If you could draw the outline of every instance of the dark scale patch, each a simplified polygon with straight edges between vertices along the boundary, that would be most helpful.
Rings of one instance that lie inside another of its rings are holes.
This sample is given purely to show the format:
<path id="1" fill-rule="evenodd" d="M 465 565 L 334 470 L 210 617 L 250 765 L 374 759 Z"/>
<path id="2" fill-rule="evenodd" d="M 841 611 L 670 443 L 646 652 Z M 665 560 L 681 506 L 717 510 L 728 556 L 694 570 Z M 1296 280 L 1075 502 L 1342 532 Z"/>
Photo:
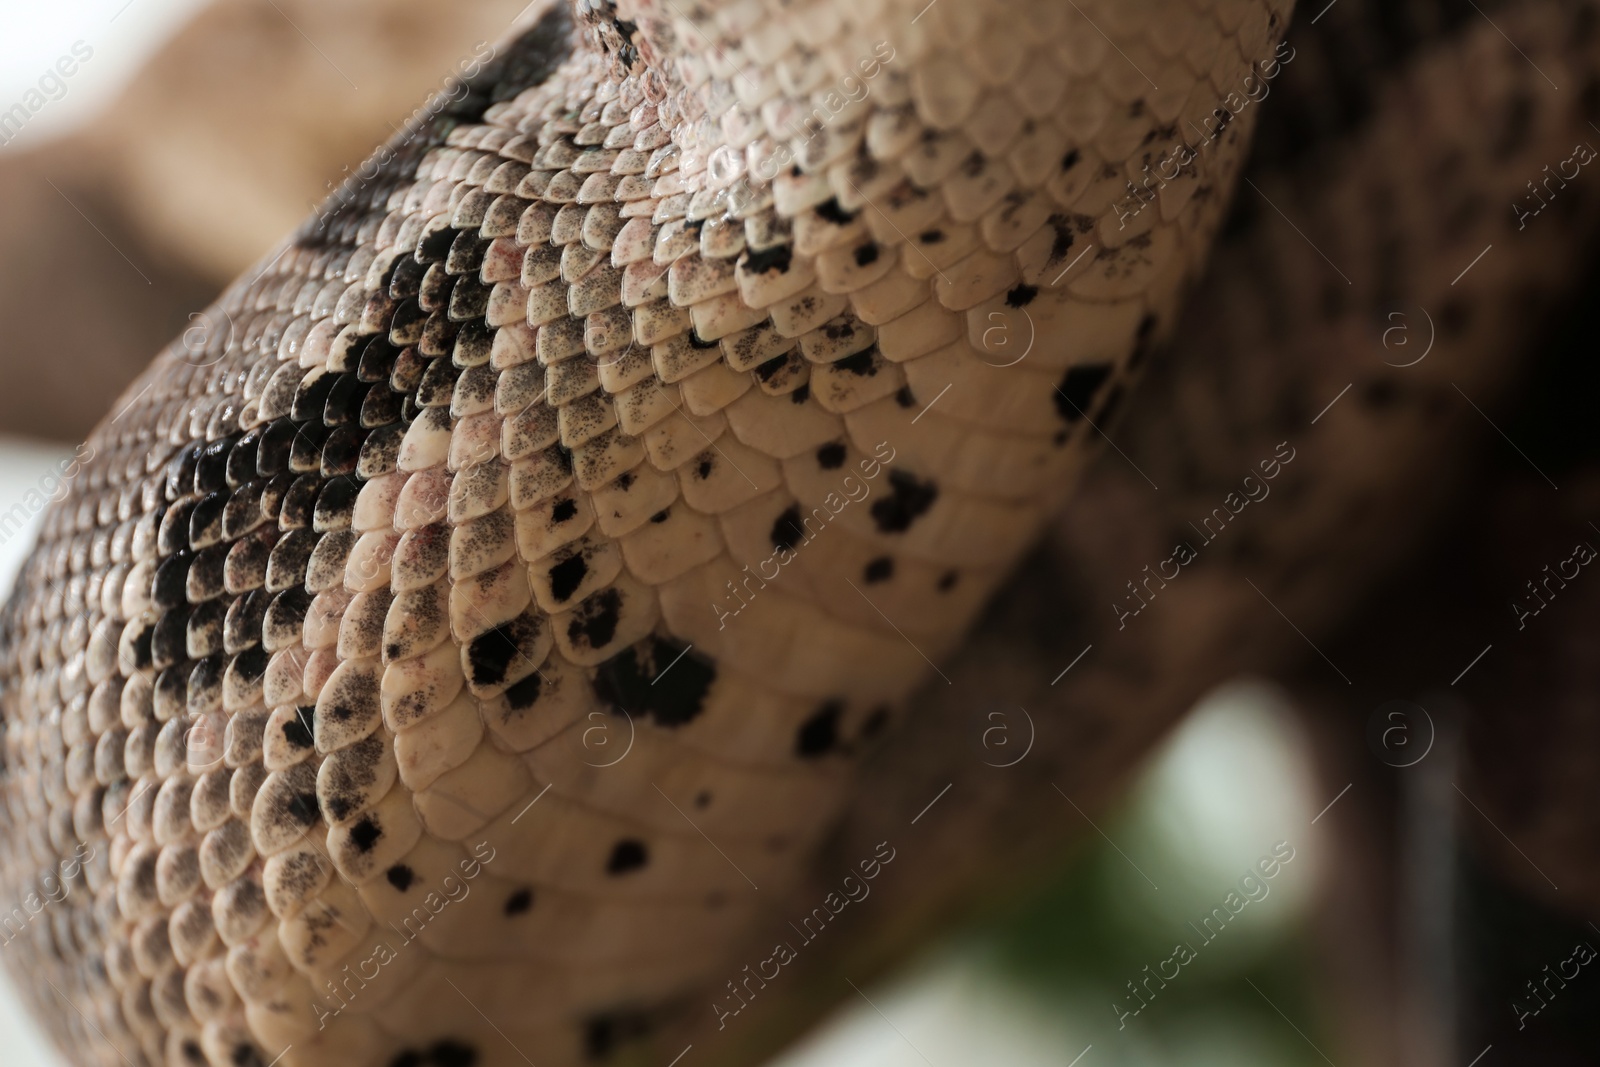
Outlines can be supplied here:
<path id="1" fill-rule="evenodd" d="M 407 1049 L 395 1056 L 390 1062 L 390 1067 L 424 1067 L 425 1062 L 422 1055 L 414 1050 Z"/>
<path id="2" fill-rule="evenodd" d="M 1071 228 L 1070 220 L 1064 215 L 1052 215 L 1048 221 L 1054 232 L 1051 254 L 1051 261 L 1056 262 L 1063 261 L 1075 242 L 1075 236 Z"/>
<path id="3" fill-rule="evenodd" d="M 299 749 L 310 749 L 314 743 L 314 726 L 315 706 L 298 707 L 296 716 L 283 724 L 283 733 L 286 741 L 293 747 Z"/>
<path id="4" fill-rule="evenodd" d="M 700 480 L 704 480 L 708 478 L 712 472 L 714 464 L 712 458 L 708 457 L 701 459 L 696 468 L 696 475 Z"/>
<path id="5" fill-rule="evenodd" d="M 578 509 L 576 500 L 568 498 L 558 502 L 552 507 L 551 516 L 551 524 L 558 525 L 568 521 L 576 515 Z"/>
<path id="6" fill-rule="evenodd" d="M 846 446 L 839 442 L 834 442 L 821 446 L 817 452 L 817 460 L 820 467 L 826 470 L 834 470 L 843 466 L 847 456 Z"/>
<path id="7" fill-rule="evenodd" d="M 805 532 L 801 522 L 799 505 L 790 505 L 775 521 L 769 536 L 775 549 L 793 550 L 804 536 Z"/>
<path id="8" fill-rule="evenodd" d="M 704 809 L 709 806 L 713 798 L 711 792 L 702 790 L 701 792 L 697 793 L 694 799 L 694 804 L 697 809 Z"/>
<path id="9" fill-rule="evenodd" d="M 666 522 L 670 516 L 670 509 L 663 509 L 650 517 L 650 522 L 654 524 L 661 524 Z"/>
<path id="10" fill-rule="evenodd" d="M 513 916 L 525 913 L 531 909 L 533 902 L 533 891 L 525 888 L 514 892 L 506 901 L 504 905 L 504 913 L 508 916 Z"/>
<path id="11" fill-rule="evenodd" d="M 609 1058 L 619 1045 L 627 1041 L 645 1036 L 650 1031 L 649 1020 L 642 1014 L 630 1012 L 613 1012 L 589 1018 L 584 1025 L 585 1057 L 591 1061 L 599 1061 Z"/>
<path id="12" fill-rule="evenodd" d="M 596 694 L 604 704 L 632 715 L 649 717 L 662 727 L 676 727 L 692 721 L 700 715 L 707 694 L 716 677 L 715 664 L 674 641 L 653 637 L 612 657 L 598 668 L 593 684 Z"/>
<path id="13" fill-rule="evenodd" d="M 451 1039 L 444 1039 L 434 1044 L 429 1050 L 428 1055 L 434 1067 L 475 1067 L 479 1057 L 475 1047 L 467 1043 Z"/>
<path id="14" fill-rule="evenodd" d="M 881 735 L 888 725 L 890 718 L 890 710 L 886 707 L 878 707 L 871 712 L 863 723 L 860 732 L 860 737 L 864 740 L 871 740 Z"/>
<path id="15" fill-rule="evenodd" d="M 588 565 L 581 551 L 549 569 L 552 596 L 558 601 L 564 602 L 576 592 L 588 572 Z"/>
<path id="16" fill-rule="evenodd" d="M 898 389 L 895 395 L 896 402 L 901 408 L 908 409 L 914 407 L 917 403 L 914 393 L 909 385 L 905 385 Z"/>
<path id="17" fill-rule="evenodd" d="M 301 793 L 291 798 L 285 805 L 288 814 L 303 825 L 309 826 L 316 821 L 320 813 L 317 797 L 315 793 Z"/>
<path id="18" fill-rule="evenodd" d="M 882 582 L 891 578 L 894 572 L 894 563 L 891 557 L 879 557 L 869 562 L 866 566 L 863 573 L 864 580 L 869 584 Z"/>
<path id="19" fill-rule="evenodd" d="M 809 399 L 810 393 L 809 384 L 803 384 L 790 394 L 791 402 L 797 405 L 803 404 Z"/>
<path id="20" fill-rule="evenodd" d="M 519 654 L 519 638 L 525 636 L 525 629 L 520 618 L 495 627 L 474 639 L 468 647 L 467 657 L 472 673 L 472 679 L 476 684 L 490 686 L 499 684 L 505 679 L 512 662 Z"/>
<path id="21" fill-rule="evenodd" d="M 790 357 L 788 353 L 784 353 L 756 366 L 753 371 L 764 382 L 770 382 L 772 378 L 788 364 Z M 709 461 L 704 465 L 709 468 Z"/>
<path id="22" fill-rule="evenodd" d="M 945 240 L 945 235 L 943 231 L 938 229 L 933 229 L 924 232 L 918 235 L 918 241 L 924 244 L 932 245 L 940 243 Z"/>
<path id="23" fill-rule="evenodd" d="M 1023 308 L 1030 304 L 1036 297 L 1039 291 L 1037 287 L 1023 283 L 1016 286 L 1006 294 L 1006 302 L 1009 307 L 1016 308 Z"/>
<path id="24" fill-rule="evenodd" d="M 878 367 L 876 359 L 876 345 L 860 352 L 836 361 L 833 366 L 860 377 L 874 377 L 878 371 Z"/>
<path id="25" fill-rule="evenodd" d="M 584 602 L 575 613 L 567 631 L 569 639 L 575 644 L 586 643 L 590 648 L 599 649 L 610 643 L 614 636 L 621 609 L 621 595 L 614 589 L 608 589 Z"/>
<path id="26" fill-rule="evenodd" d="M 866 267 L 876 262 L 880 255 L 880 250 L 876 242 L 869 242 L 855 248 L 853 256 L 854 260 L 859 267 Z"/>
<path id="27" fill-rule="evenodd" d="M 951 570 L 942 575 L 937 584 L 938 591 L 947 592 L 954 588 L 958 581 L 959 574 L 956 570 Z"/>
<path id="28" fill-rule="evenodd" d="M 1399 398 L 1399 391 L 1394 380 L 1386 378 L 1374 381 L 1365 386 L 1362 395 L 1363 400 L 1366 405 L 1376 410 L 1382 410 L 1392 407 Z"/>
<path id="29" fill-rule="evenodd" d="M 415 875 L 412 869 L 404 864 L 397 864 L 386 870 L 386 877 L 389 883 L 399 892 L 406 892 L 415 880 Z"/>
<path id="30" fill-rule="evenodd" d="M 360 852 L 365 853 L 370 851 L 382 836 L 382 831 L 370 816 L 358 822 L 351 830 L 350 838 Z"/>
<path id="31" fill-rule="evenodd" d="M 265 1062 L 258 1051 L 250 1045 L 242 1044 L 235 1046 L 230 1056 L 230 1060 L 234 1067 L 260 1067 Z"/>
<path id="32" fill-rule="evenodd" d="M 801 725 L 796 735 L 796 754 L 802 758 L 817 758 L 835 749 L 839 740 L 838 729 L 843 710 L 843 705 L 835 700 L 824 705 Z"/>
<path id="33" fill-rule="evenodd" d="M 512 710 L 521 711 L 533 706 L 539 698 L 543 681 L 542 677 L 537 671 L 528 677 L 514 684 L 505 691 L 505 696 Z"/>
<path id="34" fill-rule="evenodd" d="M 1094 397 L 1111 374 L 1112 366 L 1108 363 L 1073 366 L 1066 372 L 1056 390 L 1055 406 L 1059 416 L 1069 424 L 1075 423 L 1084 417 Z"/>
<path id="35" fill-rule="evenodd" d="M 644 843 L 636 839 L 624 839 L 615 844 L 607 861 L 606 870 L 609 875 L 619 876 L 644 867 L 648 864 L 648 852 Z"/>
<path id="36" fill-rule="evenodd" d="M 187 1040 L 182 1043 L 183 1056 L 189 1061 L 204 1066 L 207 1061 L 201 1047 L 194 1040 Z"/>
<path id="37" fill-rule="evenodd" d="M 783 273 L 789 270 L 792 259 L 792 248 L 787 245 L 779 245 L 761 252 L 749 252 L 744 265 L 747 272 L 757 274 L 773 271 Z"/>
<path id="38" fill-rule="evenodd" d="M 696 349 L 703 350 L 719 347 L 720 342 L 716 341 L 705 341 L 701 339 L 695 329 L 691 329 L 688 333 L 688 340 L 691 346 Z"/>
<path id="39" fill-rule="evenodd" d="M 931 508 L 938 496 L 938 489 L 934 482 L 921 480 L 906 471 L 894 469 L 888 473 L 891 495 L 873 502 L 871 514 L 879 531 L 885 533 L 905 532 L 913 522 Z"/>
<path id="40" fill-rule="evenodd" d="M 1061 170 L 1064 172 L 1069 171 L 1082 159 L 1080 149 L 1075 148 L 1068 151 L 1064 156 L 1061 163 Z"/>
<path id="41" fill-rule="evenodd" d="M 834 225 L 843 226 L 854 220 L 856 214 L 843 209 L 839 204 L 836 197 L 829 199 L 816 207 L 815 212 L 820 218 Z"/>

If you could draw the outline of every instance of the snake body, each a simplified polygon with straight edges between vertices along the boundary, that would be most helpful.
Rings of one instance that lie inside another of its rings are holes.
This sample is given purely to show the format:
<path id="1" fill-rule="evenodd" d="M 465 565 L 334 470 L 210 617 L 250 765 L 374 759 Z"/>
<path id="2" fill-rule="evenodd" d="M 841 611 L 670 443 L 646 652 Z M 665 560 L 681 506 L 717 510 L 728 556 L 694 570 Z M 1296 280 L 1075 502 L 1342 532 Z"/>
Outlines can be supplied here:
<path id="1" fill-rule="evenodd" d="M 293 238 L 251 271 L 149 368 L 91 437 L 4 614 L 1 892 L 11 913 L 7 954 L 75 1063 L 202 1065 L 585 1063 L 602 1059 L 655 1009 L 716 974 L 763 886 L 791 878 L 848 800 L 858 758 L 900 721 L 1010 568 L 1068 503 L 1073 481 L 1204 258 L 1243 155 L 1255 92 L 1293 52 L 1280 47 L 1290 5 L 1274 0 L 1059 4 L 1052 0 L 768 4 L 581 1 L 510 39 L 474 80 L 429 104 Z"/>

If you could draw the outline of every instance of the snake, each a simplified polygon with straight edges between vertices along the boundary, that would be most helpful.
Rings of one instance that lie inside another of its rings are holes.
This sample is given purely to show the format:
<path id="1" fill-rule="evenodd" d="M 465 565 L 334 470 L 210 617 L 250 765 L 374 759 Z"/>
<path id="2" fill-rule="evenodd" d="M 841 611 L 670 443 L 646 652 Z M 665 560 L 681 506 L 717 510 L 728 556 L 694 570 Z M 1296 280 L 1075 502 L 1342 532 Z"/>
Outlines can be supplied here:
<path id="1" fill-rule="evenodd" d="M 75 1064 L 418 1066 L 604 1063 L 659 1010 L 721 977 L 768 888 L 794 881 L 858 792 L 864 762 L 903 731 L 991 601 L 1052 524 L 1089 524 L 1073 492 L 1210 257 L 1272 84 L 1297 59 L 1287 0 L 864 0 L 571 0 L 498 41 L 158 356 L 73 456 L 1 622 L 0 931 L 37 1014 Z M 867 881 L 896 855 L 886 840 L 850 873 Z"/>

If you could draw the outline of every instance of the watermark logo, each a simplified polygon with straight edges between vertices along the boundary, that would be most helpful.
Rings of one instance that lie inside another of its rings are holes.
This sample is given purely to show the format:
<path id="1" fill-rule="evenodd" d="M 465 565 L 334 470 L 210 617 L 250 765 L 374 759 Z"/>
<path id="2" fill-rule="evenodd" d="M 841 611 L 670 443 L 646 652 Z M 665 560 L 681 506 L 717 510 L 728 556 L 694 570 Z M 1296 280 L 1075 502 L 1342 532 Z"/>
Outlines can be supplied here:
<path id="1" fill-rule="evenodd" d="M 1427 710 L 1417 704 L 1407 701 L 1395 700 L 1381 705 L 1370 715 L 1367 726 L 1367 739 L 1370 748 L 1379 760 L 1392 767 L 1401 768 L 1411 767 L 1421 762 L 1430 752 L 1436 737 L 1435 727 Z"/>

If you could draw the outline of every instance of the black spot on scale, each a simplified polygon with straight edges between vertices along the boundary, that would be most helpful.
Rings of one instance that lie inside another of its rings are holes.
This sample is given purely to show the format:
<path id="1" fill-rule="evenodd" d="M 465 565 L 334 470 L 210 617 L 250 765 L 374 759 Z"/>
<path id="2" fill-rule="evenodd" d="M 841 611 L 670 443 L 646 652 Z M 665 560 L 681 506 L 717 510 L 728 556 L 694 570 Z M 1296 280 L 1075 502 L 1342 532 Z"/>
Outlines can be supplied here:
<path id="1" fill-rule="evenodd" d="M 892 557 L 879 557 L 869 562 L 864 569 L 863 577 L 866 583 L 871 584 L 885 581 L 892 577 L 894 570 L 894 563 Z"/>
<path id="2" fill-rule="evenodd" d="M 1075 423 L 1084 417 L 1096 394 L 1110 376 L 1112 368 L 1109 363 L 1079 365 L 1069 368 L 1056 388 L 1054 402 L 1059 416 L 1069 424 Z"/>
<path id="3" fill-rule="evenodd" d="M 598 667 L 593 684 L 597 696 L 614 710 L 624 710 L 631 715 L 650 718 L 662 727 L 676 727 L 692 721 L 702 713 L 705 697 L 716 677 L 715 664 L 677 642 L 657 637 L 652 637 L 625 650 Z"/>
<path id="4" fill-rule="evenodd" d="M 914 407 L 917 402 L 914 393 L 909 385 L 905 385 L 898 389 L 895 395 L 896 402 L 901 408 L 906 409 Z"/>
<path id="5" fill-rule="evenodd" d="M 1023 283 L 1010 290 L 1006 295 L 1006 303 L 1009 308 L 1023 308 L 1030 304 L 1036 297 L 1039 291 L 1037 287 Z"/>
<path id="6" fill-rule="evenodd" d="M 645 844 L 637 839 L 622 839 L 615 844 L 607 861 L 606 870 L 609 875 L 618 876 L 643 868 L 648 864 L 648 852 Z"/>
<path id="7" fill-rule="evenodd" d="M 512 621 L 495 627 L 473 639 L 467 650 L 467 658 L 472 674 L 472 680 L 479 685 L 496 685 L 505 679 L 512 661 L 518 654 L 517 621 Z"/>
<path id="8" fill-rule="evenodd" d="M 1052 245 L 1051 258 L 1053 262 L 1063 261 L 1074 243 L 1075 237 L 1072 231 L 1070 221 L 1066 216 L 1057 214 L 1050 217 L 1047 223 L 1053 228 L 1055 235 Z"/>
<path id="9" fill-rule="evenodd" d="M 621 595 L 616 589 L 607 589 L 583 602 L 568 625 L 567 633 L 570 641 L 575 645 L 586 645 L 592 649 L 602 648 L 612 641 L 620 615 L 621 607 Z"/>
<path id="10" fill-rule="evenodd" d="M 810 393 L 809 384 L 803 384 L 792 393 L 790 394 L 791 402 L 797 405 L 804 404 L 809 398 Z"/>
<path id="11" fill-rule="evenodd" d="M 406 892 L 415 880 L 415 875 L 412 869 L 404 864 L 397 864 L 390 867 L 386 872 L 386 879 L 398 892 Z"/>
<path id="12" fill-rule="evenodd" d="M 506 901 L 504 905 L 504 915 L 512 916 L 525 913 L 531 909 L 533 902 L 533 893 L 531 889 L 524 888 L 513 893 Z"/>
<path id="13" fill-rule="evenodd" d="M 670 516 L 670 509 L 664 509 L 651 516 L 649 521 L 654 524 L 661 524 L 666 522 Z"/>
<path id="14" fill-rule="evenodd" d="M 1068 151 L 1064 156 L 1061 163 L 1061 170 L 1064 172 L 1071 170 L 1081 159 L 1081 153 L 1079 149 L 1075 148 Z"/>
<path id="15" fill-rule="evenodd" d="M 785 353 L 777 356 L 756 366 L 753 371 L 764 382 L 768 382 L 789 363 L 789 354 Z"/>
<path id="16" fill-rule="evenodd" d="M 932 229 L 919 234 L 917 240 L 924 244 L 935 244 L 940 243 L 945 239 L 945 235 L 942 230 L 936 229 Z"/>
<path id="17" fill-rule="evenodd" d="M 182 1043 L 182 1051 L 185 1058 L 190 1062 L 204 1066 L 207 1062 L 201 1047 L 194 1040 L 187 1040 Z"/>
<path id="18" fill-rule="evenodd" d="M 837 746 L 839 721 L 843 712 L 843 705 L 836 701 L 830 701 L 804 722 L 800 726 L 796 736 L 796 754 L 802 758 L 817 758 L 830 752 Z"/>
<path id="19" fill-rule="evenodd" d="M 252 1046 L 245 1044 L 240 1044 L 235 1046 L 230 1056 L 230 1060 L 234 1067 L 261 1067 L 265 1062 L 259 1051 Z"/>
<path id="20" fill-rule="evenodd" d="M 285 807 L 288 814 L 298 822 L 304 825 L 309 826 L 315 822 L 320 815 L 320 811 L 317 797 L 315 793 L 302 793 L 290 798 Z"/>
<path id="21" fill-rule="evenodd" d="M 354 825 L 350 833 L 350 839 L 361 853 L 369 853 L 382 836 L 382 830 L 369 815 Z"/>
<path id="22" fill-rule="evenodd" d="M 939 495 L 935 482 L 921 480 L 904 470 L 892 469 L 888 474 L 891 495 L 873 502 L 871 514 L 879 531 L 885 533 L 895 533 L 907 531 L 914 521 L 930 509 Z"/>
<path id="23" fill-rule="evenodd" d="M 572 519 L 577 513 L 578 508 L 575 500 L 570 497 L 559 501 L 551 509 L 551 525 L 558 525 Z"/>
<path id="24" fill-rule="evenodd" d="M 425 1062 L 422 1055 L 414 1050 L 407 1049 L 397 1054 L 390 1062 L 390 1067 L 424 1067 Z"/>
<path id="25" fill-rule="evenodd" d="M 960 574 L 956 570 L 951 570 L 942 575 L 937 584 L 937 589 L 941 592 L 947 592 L 954 588 L 957 583 Z"/>
<path id="26" fill-rule="evenodd" d="M 840 442 L 831 442 L 820 447 L 817 452 L 817 460 L 820 467 L 825 470 L 834 470 L 843 466 L 847 456 L 846 446 Z"/>
<path id="27" fill-rule="evenodd" d="M 798 505 L 792 505 L 781 513 L 775 521 L 769 536 L 775 549 L 792 550 L 805 535 Z"/>
<path id="28" fill-rule="evenodd" d="M 715 341 L 703 341 L 699 336 L 697 330 L 691 328 L 687 335 L 690 346 L 697 349 L 704 350 L 719 347 L 719 342 Z"/>
<path id="29" fill-rule="evenodd" d="M 709 456 L 702 458 L 696 468 L 696 475 L 700 480 L 704 480 L 708 478 L 712 472 L 714 465 L 714 460 Z"/>
<path id="30" fill-rule="evenodd" d="M 748 273 L 757 274 L 773 271 L 784 273 L 789 270 L 792 260 L 792 247 L 788 245 L 778 245 L 764 251 L 748 253 L 743 265 Z"/>
<path id="31" fill-rule="evenodd" d="M 876 262 L 881 254 L 877 242 L 869 242 L 857 247 L 854 251 L 853 257 L 856 264 L 864 268 Z"/>
<path id="32" fill-rule="evenodd" d="M 574 594 L 588 573 L 588 566 L 582 552 L 573 555 L 550 568 L 549 573 L 552 595 L 557 601 L 564 602 Z"/>
<path id="33" fill-rule="evenodd" d="M 298 749 L 310 749 L 314 743 L 314 730 L 315 706 L 303 706 L 298 708 L 295 717 L 284 723 L 283 728 L 284 737 L 291 747 Z"/>
<path id="34" fill-rule="evenodd" d="M 836 197 L 832 197 L 816 207 L 815 212 L 822 219 L 835 225 L 842 226 L 846 225 L 856 217 L 855 213 L 846 211 L 840 206 Z"/>
<path id="35" fill-rule="evenodd" d="M 451 1039 L 445 1039 L 435 1043 L 428 1051 L 428 1056 L 434 1067 L 475 1067 L 478 1061 L 478 1053 L 473 1045 Z"/>
<path id="36" fill-rule="evenodd" d="M 539 698 L 543 681 L 542 676 L 537 672 L 509 687 L 504 693 L 510 707 L 516 711 L 521 711 L 533 706 Z"/>
<path id="37" fill-rule="evenodd" d="M 878 368 L 876 358 L 876 346 L 874 345 L 860 352 L 835 361 L 834 366 L 860 377 L 871 377 L 876 375 Z"/>

